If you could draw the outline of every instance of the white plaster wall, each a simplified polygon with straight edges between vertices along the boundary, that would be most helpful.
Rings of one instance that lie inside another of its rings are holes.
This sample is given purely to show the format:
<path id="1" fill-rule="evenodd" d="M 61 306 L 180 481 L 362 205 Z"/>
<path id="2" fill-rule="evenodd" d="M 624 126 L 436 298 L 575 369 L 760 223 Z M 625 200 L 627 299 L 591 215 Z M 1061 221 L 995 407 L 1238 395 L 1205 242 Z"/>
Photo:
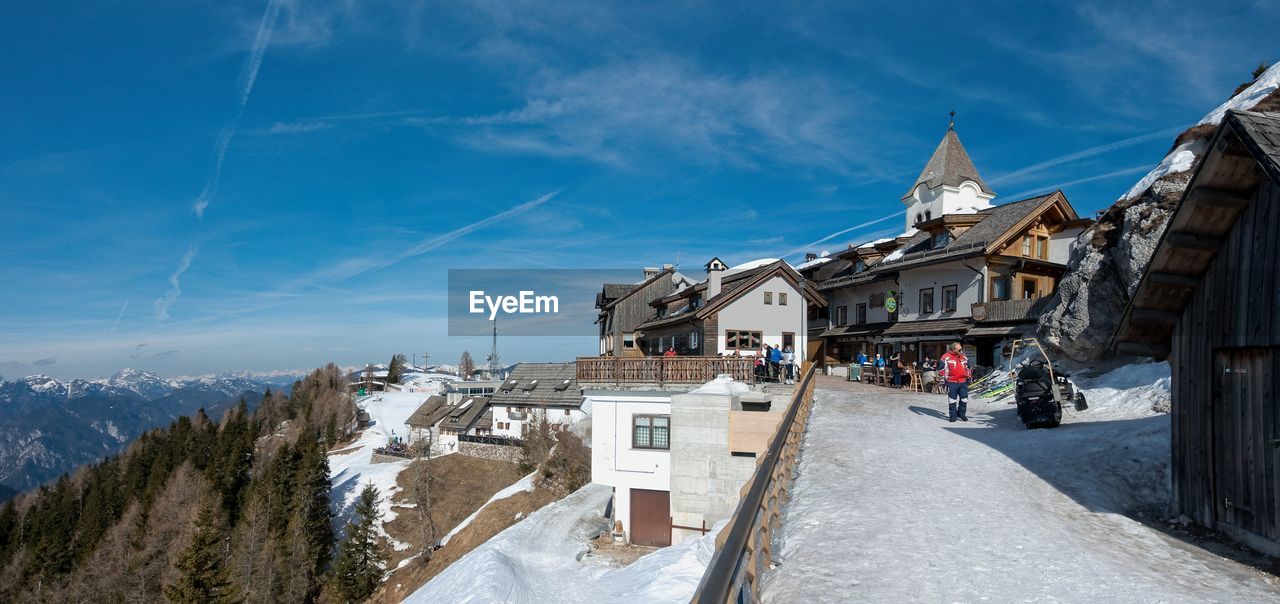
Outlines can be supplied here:
<path id="1" fill-rule="evenodd" d="M 1067 264 L 1069 259 L 1071 244 L 1083 230 L 1082 228 L 1064 229 L 1065 230 L 1052 234 L 1050 238 L 1049 261 L 1062 264 Z"/>
<path id="2" fill-rule="evenodd" d="M 980 295 L 983 279 L 980 273 L 965 267 L 961 261 L 907 270 L 902 272 L 899 277 L 901 296 L 899 303 L 899 321 L 913 321 L 971 316 L 971 305 L 980 301 Z M 953 312 L 943 312 L 942 286 L 958 285 L 957 309 Z M 919 290 L 927 287 L 934 287 L 934 312 L 925 314 L 919 312 Z M 968 264 L 978 271 L 984 269 L 982 259 L 971 259 Z"/>
<path id="3" fill-rule="evenodd" d="M 780 276 L 775 276 L 756 287 L 721 310 L 718 315 L 717 351 L 728 353 L 726 346 L 726 330 L 741 330 L 762 331 L 763 343 L 776 347 L 781 345 L 783 332 L 792 332 L 795 336 L 796 364 L 802 363 L 807 346 L 806 324 L 807 320 L 807 303 L 797 289 Z M 788 305 L 778 305 L 778 295 L 781 291 L 788 294 Z M 773 293 L 773 305 L 764 305 L 763 296 L 765 291 Z M 742 355 L 754 354 L 759 351 L 741 351 Z"/>
<path id="4" fill-rule="evenodd" d="M 592 411 L 592 482 L 608 485 L 614 488 L 614 518 L 619 521 L 630 539 L 630 489 L 670 491 L 671 464 L 669 451 L 635 449 L 631 448 L 632 417 L 637 414 L 671 414 L 670 397 L 646 397 L 619 395 L 592 395 L 588 397 Z"/>
<path id="5" fill-rule="evenodd" d="M 888 312 L 884 307 L 872 308 L 869 299 L 872 294 L 879 293 L 885 293 L 898 287 L 894 281 L 886 280 L 857 286 L 838 289 L 831 292 L 832 301 L 830 308 L 831 326 L 836 326 L 836 309 L 840 306 L 847 306 L 847 325 L 856 325 L 857 314 L 856 309 L 857 304 L 867 304 L 867 323 L 888 322 Z"/>
<path id="6" fill-rule="evenodd" d="M 494 427 L 492 431 L 492 435 L 516 438 L 523 438 L 525 425 L 535 420 L 536 414 L 540 413 L 540 409 L 534 408 L 526 414 L 524 420 L 513 419 L 510 415 L 514 407 L 503 405 L 492 405 Z M 565 414 L 564 409 L 546 409 L 548 423 L 571 425 L 586 418 L 587 414 L 578 409 L 570 409 L 569 414 Z M 501 429 L 497 427 L 499 422 L 509 422 L 512 427 Z"/>

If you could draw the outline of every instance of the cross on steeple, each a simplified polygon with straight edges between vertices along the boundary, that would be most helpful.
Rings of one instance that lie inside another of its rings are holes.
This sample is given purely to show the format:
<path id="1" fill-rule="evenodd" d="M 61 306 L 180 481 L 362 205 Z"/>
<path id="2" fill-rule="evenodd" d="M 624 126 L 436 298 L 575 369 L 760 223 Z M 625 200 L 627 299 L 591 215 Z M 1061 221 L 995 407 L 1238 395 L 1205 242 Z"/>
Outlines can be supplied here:
<path id="1" fill-rule="evenodd" d="M 949 112 L 950 120 L 949 125 L 949 129 L 953 129 L 954 127 L 954 118 L 956 113 L 953 109 Z"/>

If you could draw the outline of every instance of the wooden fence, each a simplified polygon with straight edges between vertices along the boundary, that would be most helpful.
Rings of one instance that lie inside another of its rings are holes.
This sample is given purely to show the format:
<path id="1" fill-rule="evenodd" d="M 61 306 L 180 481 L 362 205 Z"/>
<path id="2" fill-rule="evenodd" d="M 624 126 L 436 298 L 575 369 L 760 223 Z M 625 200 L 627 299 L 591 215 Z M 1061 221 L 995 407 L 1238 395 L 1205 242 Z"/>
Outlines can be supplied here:
<path id="1" fill-rule="evenodd" d="M 747 383 L 754 383 L 754 359 L 747 357 L 734 357 L 679 356 L 673 357 L 579 357 L 576 362 L 576 378 L 579 385 L 599 384 L 603 385 L 704 383 L 721 374 L 728 374 L 735 380 Z"/>
<path id="2" fill-rule="evenodd" d="M 729 522 L 718 535 L 715 553 L 692 600 L 693 604 L 718 604 L 759 601 L 759 580 L 771 561 L 772 534 L 779 521 L 794 474 L 797 456 L 812 406 L 815 380 L 814 365 L 808 364 L 785 415 L 764 456 L 760 457 L 752 478 L 742 489 L 738 506 Z"/>

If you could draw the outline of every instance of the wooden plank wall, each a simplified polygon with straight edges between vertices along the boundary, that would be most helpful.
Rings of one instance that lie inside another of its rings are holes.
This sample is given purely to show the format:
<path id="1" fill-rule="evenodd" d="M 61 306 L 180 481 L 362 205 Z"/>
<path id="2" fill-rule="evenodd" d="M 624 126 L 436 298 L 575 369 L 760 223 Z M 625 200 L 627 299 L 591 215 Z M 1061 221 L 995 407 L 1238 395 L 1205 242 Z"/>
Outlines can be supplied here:
<path id="1" fill-rule="evenodd" d="M 1259 187 L 1181 317 L 1173 335 L 1170 362 L 1173 369 L 1172 443 L 1174 504 L 1178 512 L 1184 513 L 1205 526 L 1215 527 L 1218 521 L 1215 481 L 1235 479 L 1216 475 L 1214 445 L 1225 439 L 1215 432 L 1213 414 L 1216 371 L 1216 350 L 1229 347 L 1263 347 L 1280 345 L 1280 265 L 1280 188 L 1268 180 Z M 1276 413 L 1277 400 L 1262 400 L 1267 416 Z M 1248 465 L 1244 463 L 1228 463 L 1218 467 L 1243 471 Z M 1251 446 L 1254 456 L 1261 451 Z M 1268 512 L 1255 510 L 1260 516 Z M 1275 497 L 1270 505 L 1277 505 Z"/>

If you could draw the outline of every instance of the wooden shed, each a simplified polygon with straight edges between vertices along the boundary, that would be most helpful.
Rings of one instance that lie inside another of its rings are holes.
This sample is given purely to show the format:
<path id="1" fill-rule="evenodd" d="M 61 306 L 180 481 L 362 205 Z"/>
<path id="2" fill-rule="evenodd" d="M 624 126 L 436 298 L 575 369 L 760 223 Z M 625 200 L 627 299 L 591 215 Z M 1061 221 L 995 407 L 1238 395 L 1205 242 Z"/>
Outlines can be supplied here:
<path id="1" fill-rule="evenodd" d="M 1269 553 L 1280 554 L 1280 389 L 1280 113 L 1230 112 L 1223 119 L 1184 193 L 1134 295 L 1113 343 L 1116 352 L 1167 358 L 1172 366 L 1172 474 L 1175 511 Z"/>

